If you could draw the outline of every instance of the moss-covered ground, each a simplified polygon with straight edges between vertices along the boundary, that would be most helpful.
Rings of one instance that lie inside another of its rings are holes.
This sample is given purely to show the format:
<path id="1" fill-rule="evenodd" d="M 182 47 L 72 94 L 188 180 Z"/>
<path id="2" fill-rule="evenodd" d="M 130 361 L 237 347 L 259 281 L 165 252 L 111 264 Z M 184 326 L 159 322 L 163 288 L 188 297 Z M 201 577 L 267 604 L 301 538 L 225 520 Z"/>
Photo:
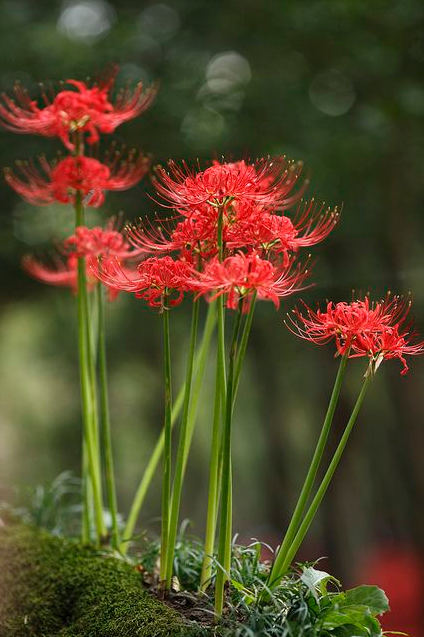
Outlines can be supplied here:
<path id="1" fill-rule="evenodd" d="M 200 637 L 206 634 L 199 626 L 187 623 L 182 616 L 149 594 L 143 587 L 140 573 L 133 566 L 106 553 L 101 553 L 64 538 L 54 537 L 45 532 L 20 525 L 0 528 L 0 637 L 183 637 Z"/>

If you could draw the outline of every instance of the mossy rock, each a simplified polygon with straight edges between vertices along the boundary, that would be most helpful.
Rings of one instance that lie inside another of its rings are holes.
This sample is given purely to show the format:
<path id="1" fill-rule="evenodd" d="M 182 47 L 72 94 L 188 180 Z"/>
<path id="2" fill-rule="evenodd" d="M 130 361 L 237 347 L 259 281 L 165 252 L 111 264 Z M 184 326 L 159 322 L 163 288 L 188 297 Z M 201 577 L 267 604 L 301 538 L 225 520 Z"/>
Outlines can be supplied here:
<path id="1" fill-rule="evenodd" d="M 143 587 L 140 574 L 133 566 L 106 553 L 101 553 L 64 538 L 54 537 L 43 531 L 20 525 L 0 528 L 0 637 L 186 637 L 204 637 L 207 633 L 197 625 L 188 622 L 178 613 L 150 595 Z"/>

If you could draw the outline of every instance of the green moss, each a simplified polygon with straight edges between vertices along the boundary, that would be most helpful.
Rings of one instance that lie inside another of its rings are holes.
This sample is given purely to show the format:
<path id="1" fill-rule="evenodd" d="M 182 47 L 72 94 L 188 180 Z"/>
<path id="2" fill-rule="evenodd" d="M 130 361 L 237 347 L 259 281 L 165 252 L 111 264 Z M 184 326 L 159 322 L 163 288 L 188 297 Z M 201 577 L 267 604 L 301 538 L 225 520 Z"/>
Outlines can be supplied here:
<path id="1" fill-rule="evenodd" d="M 151 596 L 143 589 L 140 574 L 130 565 L 107 554 L 102 554 L 66 539 L 55 537 L 41 531 L 22 526 L 8 526 L 0 531 L 0 637 L 136 637 L 199 637 L 205 633 L 199 627 L 185 622 L 182 616 Z"/>

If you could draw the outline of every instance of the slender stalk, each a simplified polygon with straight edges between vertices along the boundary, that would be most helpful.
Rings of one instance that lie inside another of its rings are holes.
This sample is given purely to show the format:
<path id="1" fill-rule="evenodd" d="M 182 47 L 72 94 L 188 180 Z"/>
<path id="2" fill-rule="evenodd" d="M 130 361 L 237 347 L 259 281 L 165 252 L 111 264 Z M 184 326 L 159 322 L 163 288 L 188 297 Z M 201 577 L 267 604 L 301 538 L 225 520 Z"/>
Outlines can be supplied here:
<path id="1" fill-rule="evenodd" d="M 133 537 L 137 520 L 151 482 L 163 452 L 164 444 L 164 429 L 162 429 L 149 460 L 135 494 L 130 510 L 124 531 L 120 549 L 123 554 L 127 552 L 129 544 L 129 540 Z M 191 433 L 193 428 L 191 424 L 194 419 L 203 378 L 211 339 L 216 323 L 216 317 L 215 304 L 211 303 L 209 306 L 202 339 L 195 359 L 194 368 L 194 381 L 189 421 L 189 429 Z M 182 408 L 185 393 L 184 386 L 182 386 L 172 408 L 171 425 L 175 423 Z"/>
<path id="2" fill-rule="evenodd" d="M 222 435 L 222 475 L 221 498 L 221 509 L 218 554 L 218 568 L 215 587 L 215 611 L 217 616 L 221 616 L 223 608 L 224 588 L 228 575 L 225 569 L 231 556 L 231 544 L 232 526 L 230 514 L 232 505 L 231 492 L 231 442 L 234 386 L 237 349 L 241 319 L 241 304 L 235 317 L 229 356 L 229 365 L 226 394 L 225 418 Z"/>
<path id="3" fill-rule="evenodd" d="M 207 513 L 204 552 L 201 575 L 200 586 L 201 590 L 205 591 L 209 585 L 211 579 L 216 530 L 218 504 L 219 470 L 221 431 L 221 417 L 222 385 L 224 373 L 220 365 L 221 360 L 221 356 L 217 347 L 217 357 L 215 377 L 215 391 L 213 421 L 211 445 L 211 452 L 209 468 L 209 480 Z"/>
<path id="4" fill-rule="evenodd" d="M 108 392 L 107 371 L 106 352 L 105 329 L 104 304 L 104 288 L 99 282 L 96 287 L 98 319 L 98 355 L 100 406 L 102 431 L 102 443 L 104 456 L 106 487 L 108 506 L 111 516 L 111 544 L 114 549 L 118 549 L 119 545 L 118 513 L 114 471 L 113 453 L 112 449 L 111 432 Z"/>
<path id="5" fill-rule="evenodd" d="M 345 354 L 341 359 L 322 428 L 300 495 L 282 543 L 276 556 L 269 578 L 268 582 L 272 582 L 280 570 L 297 531 L 314 483 L 319 467 L 321 463 L 325 446 L 327 442 L 345 373 L 349 354 Z"/>
<path id="6" fill-rule="evenodd" d="M 240 379 L 241 371 L 245 356 L 246 352 L 251 329 L 256 303 L 256 291 L 252 297 L 250 304 L 249 311 L 246 317 L 240 342 L 235 369 L 235 383 L 234 400 L 236 397 L 239 383 Z"/>
<path id="7" fill-rule="evenodd" d="M 81 539 L 83 544 L 89 544 L 91 539 L 91 525 L 90 514 L 91 502 L 90 483 L 88 475 L 88 463 L 86 443 L 84 433 L 83 436 L 82 461 L 82 520 Z"/>
<path id="8" fill-rule="evenodd" d="M 100 429 L 99 408 L 97 374 L 99 335 L 98 332 L 98 302 L 96 298 L 93 304 L 89 295 L 87 293 L 87 313 L 86 322 L 87 338 L 88 370 L 89 374 L 91 399 L 93 407 L 93 412 L 92 421 L 95 467 L 99 489 L 99 494 L 100 500 L 103 504 L 102 468 L 100 438 Z M 103 520 L 102 527 L 102 536 L 105 540 L 107 534 L 106 527 Z"/>
<path id="9" fill-rule="evenodd" d="M 172 427 L 171 423 L 172 415 L 171 363 L 170 346 L 169 317 L 169 309 L 165 306 L 162 313 L 163 321 L 163 355 L 164 377 L 165 392 L 164 397 L 164 443 L 163 466 L 162 497 L 162 517 L 161 540 L 160 567 L 160 579 L 162 587 L 166 582 L 166 570 L 168 546 L 169 522 L 169 514 L 171 483 L 171 477 Z"/>
<path id="10" fill-rule="evenodd" d="M 241 338 L 238 347 L 238 352 L 236 358 L 234 376 L 232 403 L 234 408 L 238 390 L 242 367 L 247 349 L 248 342 L 253 319 L 254 311 L 256 300 L 256 291 L 252 297 L 249 310 L 244 325 Z M 228 501 L 227 524 L 227 530 L 226 545 L 228 548 L 224 565 L 224 571 L 230 574 L 231 564 L 232 540 L 232 510 L 233 506 L 232 493 L 232 468 L 230 465 L 230 491 Z"/>
<path id="11" fill-rule="evenodd" d="M 90 344 L 90 334 L 87 287 L 86 280 L 85 259 L 79 257 L 77 275 L 78 334 L 79 350 L 82 406 L 84 431 L 83 436 L 83 472 L 84 470 L 84 443 L 87 454 L 87 466 L 92 486 L 97 542 L 100 543 L 105 534 L 104 529 L 101 490 L 96 455 L 96 443 L 94 433 L 95 408 L 90 370 L 91 351 Z M 76 227 L 84 224 L 84 212 L 80 193 L 78 190 L 75 201 L 75 221 Z M 83 499 L 83 506 L 85 510 L 88 506 L 86 494 L 89 490 L 84 490 Z M 83 519 L 88 517 L 87 511 L 83 511 Z M 84 523 L 82 527 L 85 534 Z"/>
<path id="12" fill-rule="evenodd" d="M 309 508 L 293 540 L 284 560 L 280 566 L 280 570 L 275 575 L 274 580 L 269 583 L 269 588 L 275 588 L 288 569 L 300 546 L 314 518 L 336 470 L 358 415 L 372 378 L 372 375 L 367 375 L 364 381 L 360 392 L 348 422 L 328 468 L 320 484 Z"/>
<path id="13" fill-rule="evenodd" d="M 221 407 L 221 390 L 219 384 L 221 377 L 225 377 L 220 368 L 220 358 L 218 355 L 216 368 L 214 414 L 212 431 L 211 454 L 209 469 L 209 481 L 208 504 L 206 519 L 205 545 L 200 583 L 200 589 L 205 592 L 210 583 L 212 574 L 213 552 L 215 541 L 217 516 L 219 497 L 220 449 L 221 423 L 220 419 Z M 252 298 L 248 314 L 245 321 L 236 360 L 234 376 L 233 407 L 236 399 L 242 367 L 247 348 L 252 323 L 256 300 L 256 293 Z M 223 569 L 228 571 L 231 565 L 231 553 Z M 228 514 L 231 521 L 232 513 L 232 502 Z M 227 544 L 232 542 L 231 534 L 227 539 Z M 231 529 L 230 523 L 226 528 Z"/>
<path id="14" fill-rule="evenodd" d="M 205 591 L 209 584 L 211 577 L 216 531 L 220 486 L 222 438 L 221 416 L 225 417 L 226 370 L 225 359 L 225 319 L 224 298 L 220 296 L 216 300 L 218 320 L 215 389 L 214 408 L 211 447 L 211 453 L 209 465 L 209 479 L 207 513 L 204 550 L 200 584 L 201 591 Z M 218 258 L 222 262 L 224 253 L 223 238 L 223 220 L 224 208 L 222 205 L 218 210 L 217 235 Z"/>
<path id="15" fill-rule="evenodd" d="M 233 503 L 232 480 L 232 461 L 230 457 L 229 474 L 229 488 L 228 499 L 227 512 L 226 535 L 225 540 L 226 552 L 224 558 L 223 568 L 225 573 L 229 575 L 231 570 L 232 547 L 233 533 L 232 523 L 233 513 Z M 233 406 L 234 404 L 234 395 L 233 397 Z"/>
<path id="16" fill-rule="evenodd" d="M 209 308 L 206 322 L 203 334 L 208 333 L 208 341 L 207 348 L 200 354 L 198 364 L 195 361 L 195 371 L 189 410 L 187 429 L 187 441 L 188 441 L 185 452 L 183 475 L 185 474 L 189 452 L 196 422 L 199 402 L 203 381 L 203 380 L 212 333 L 216 323 L 216 307 L 215 302 L 212 302 Z M 211 312 L 211 329 L 210 331 L 208 325 L 209 317 L 209 312 Z"/>
<path id="17" fill-rule="evenodd" d="M 173 563 L 178 524 L 182 490 L 185 458 L 187 454 L 188 441 L 188 422 L 192 383 L 195 351 L 198 327 L 199 311 L 199 300 L 193 300 L 190 340 L 185 381 L 185 391 L 183 408 L 176 462 L 174 478 L 171 499 L 167 555 L 166 572 L 166 588 L 169 590 L 171 583 L 173 568 Z"/>

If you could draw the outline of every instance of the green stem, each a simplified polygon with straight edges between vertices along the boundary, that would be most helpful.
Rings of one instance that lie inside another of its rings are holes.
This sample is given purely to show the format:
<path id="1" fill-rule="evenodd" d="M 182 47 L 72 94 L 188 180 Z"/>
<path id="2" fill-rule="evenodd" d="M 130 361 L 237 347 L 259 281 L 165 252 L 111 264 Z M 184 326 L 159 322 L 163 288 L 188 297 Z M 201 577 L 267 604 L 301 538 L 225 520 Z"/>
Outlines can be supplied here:
<path id="1" fill-rule="evenodd" d="M 199 359 L 195 363 L 195 372 L 189 411 L 187 429 L 187 439 L 188 441 L 185 452 L 183 474 L 184 476 L 189 452 L 196 422 L 198 407 L 200 396 L 210 343 L 212 335 L 216 322 L 216 308 L 213 301 L 208 310 L 208 314 L 204 330 L 204 335 L 207 334 L 207 347 L 203 350 L 199 351 Z"/>
<path id="2" fill-rule="evenodd" d="M 162 311 L 163 323 L 163 357 L 165 394 L 164 392 L 164 443 L 163 466 L 162 495 L 162 514 L 161 537 L 160 572 L 160 580 L 162 587 L 166 582 L 166 571 L 168 544 L 169 524 L 169 513 L 171 482 L 171 464 L 172 442 L 172 427 L 171 423 L 172 415 L 171 363 L 170 346 L 169 317 L 169 309 L 165 306 Z"/>
<path id="3" fill-rule="evenodd" d="M 167 554 L 166 575 L 166 589 L 170 589 L 173 570 L 173 564 L 179 517 L 185 462 L 189 441 L 188 420 L 191 394 L 195 351 L 198 327 L 199 309 L 199 300 L 193 300 L 190 340 L 185 381 L 185 392 L 179 439 L 171 500 Z"/>
<path id="4" fill-rule="evenodd" d="M 97 380 L 98 348 L 98 340 L 99 336 L 98 331 L 98 302 L 91 303 L 90 295 L 87 294 L 87 324 L 86 322 L 87 338 L 88 367 L 90 382 L 90 387 L 91 399 L 93 407 L 93 415 L 92 420 L 94 449 L 95 467 L 99 489 L 99 494 L 100 500 L 103 504 L 102 472 L 101 461 L 100 436 L 100 427 Z M 102 538 L 105 539 L 107 534 L 102 513 Z"/>
<path id="5" fill-rule="evenodd" d="M 95 419 L 95 408 L 90 370 L 91 351 L 90 344 L 90 333 L 85 258 L 78 258 L 77 283 L 78 332 L 82 409 L 84 433 L 83 448 L 83 471 L 84 469 L 84 443 L 86 450 L 88 471 L 92 486 L 97 542 L 100 543 L 104 535 L 103 511 L 99 478 L 96 456 L 96 445 L 94 433 Z M 76 227 L 84 224 L 84 212 L 80 192 L 77 192 L 75 202 L 75 223 Z M 83 506 L 85 510 L 88 506 L 87 497 L 83 494 Z M 83 520 L 88 518 L 88 512 L 83 510 Z M 85 533 L 85 521 L 82 526 L 84 535 Z M 84 476 L 83 483 L 88 479 Z"/>
<path id="6" fill-rule="evenodd" d="M 88 475 L 88 464 L 86 443 L 84 433 L 83 436 L 82 463 L 82 530 L 81 539 L 83 544 L 89 544 L 91 539 L 91 523 L 90 516 L 91 502 L 90 483 Z"/>
<path id="7" fill-rule="evenodd" d="M 232 480 L 232 462 L 230 458 L 229 473 L 229 489 L 227 501 L 228 501 L 227 508 L 227 514 L 226 535 L 225 539 L 226 553 L 225 553 L 223 566 L 224 568 L 224 572 L 229 575 L 231 570 L 232 546 L 233 535 L 232 524 L 233 499 Z M 233 396 L 233 405 L 234 403 L 234 394 Z"/>
<path id="8" fill-rule="evenodd" d="M 123 534 L 123 541 L 121 544 L 120 549 L 123 554 L 127 552 L 130 540 L 133 536 L 138 517 L 164 448 L 164 430 L 162 430 L 147 464 L 133 500 Z M 195 414 L 204 374 L 207 357 L 213 332 L 215 328 L 216 320 L 215 304 L 211 303 L 209 306 L 201 343 L 197 353 L 194 365 L 194 375 L 195 379 L 193 387 L 191 409 L 190 407 L 189 427 L 190 433 L 194 427 L 190 425 L 195 419 Z M 171 423 L 175 423 L 182 408 L 185 393 L 183 385 L 173 405 Z"/>
<path id="9" fill-rule="evenodd" d="M 333 420 L 340 393 L 346 369 L 349 354 L 345 354 L 341 359 L 322 428 L 300 495 L 282 543 L 276 556 L 269 578 L 268 583 L 273 582 L 280 570 L 297 531 L 314 483 L 323 455 Z"/>
<path id="10" fill-rule="evenodd" d="M 366 393 L 371 381 L 372 375 L 367 375 L 364 381 L 360 392 L 348 422 L 328 468 L 306 514 L 280 567 L 279 572 L 275 574 L 275 579 L 268 584 L 271 589 L 275 588 L 288 569 L 300 546 L 315 516 L 330 483 L 334 473 L 338 465 L 360 410 Z"/>
<path id="11" fill-rule="evenodd" d="M 219 410 L 225 410 L 220 403 L 225 403 L 225 373 L 220 370 L 219 362 L 217 360 L 217 372 L 223 380 L 216 387 L 216 392 L 221 391 L 220 401 L 215 400 L 214 411 L 214 421 L 212 437 L 209 484 L 208 506 L 204 554 L 201 579 L 201 590 L 205 592 L 211 580 L 213 559 L 213 551 L 215 540 L 220 489 L 222 474 L 222 451 L 223 445 Z M 236 359 L 234 377 L 232 401 L 234 409 L 242 366 L 244 359 L 253 316 L 253 304 L 245 323 Z M 231 562 L 232 530 L 232 479 L 230 476 L 230 484 L 228 497 L 227 528 L 226 546 L 230 548 L 227 552 L 223 567 L 226 572 L 230 572 Z M 224 388 L 224 392 L 220 389 L 221 383 Z"/>
<path id="12" fill-rule="evenodd" d="M 217 356 L 215 378 L 215 391 L 213 421 L 211 447 L 211 452 L 209 470 L 209 480 L 207 514 L 205 540 L 200 586 L 201 590 L 205 591 L 209 585 L 211 579 L 216 530 L 218 504 L 220 447 L 221 437 L 221 416 L 222 386 L 225 373 L 221 365 L 221 353 L 217 347 Z"/>
<path id="13" fill-rule="evenodd" d="M 225 417 L 222 435 L 222 475 L 221 498 L 221 509 L 218 554 L 218 568 L 215 587 L 215 611 L 218 617 L 222 615 L 225 582 L 227 581 L 228 575 L 226 568 L 231 557 L 231 537 L 232 533 L 231 508 L 232 503 L 231 498 L 231 442 L 234 386 L 237 349 L 241 319 L 241 304 L 235 318 L 229 356 L 229 366 L 227 382 L 226 395 Z"/>
<path id="14" fill-rule="evenodd" d="M 255 291 L 250 302 L 249 312 L 248 313 L 245 321 L 241 339 L 235 367 L 235 378 L 234 385 L 235 383 L 234 399 L 236 398 L 241 372 L 242 367 L 247 349 L 248 342 L 250 334 L 256 303 L 256 297 L 257 295 Z"/>
<path id="15" fill-rule="evenodd" d="M 100 401 L 103 449 L 104 454 L 106 489 L 109 510 L 111 515 L 111 544 L 114 549 L 118 549 L 119 545 L 118 515 L 112 446 L 108 392 L 106 352 L 104 306 L 105 302 L 104 297 L 104 288 L 99 282 L 96 287 L 98 310 L 98 354 L 99 376 Z"/>
<path id="16" fill-rule="evenodd" d="M 252 297 L 248 314 L 245 320 L 241 338 L 238 347 L 238 352 L 236 358 L 234 376 L 234 385 L 232 401 L 234 407 L 237 396 L 242 367 L 247 349 L 253 318 L 256 300 L 256 293 L 255 291 Z M 228 548 L 224 565 L 224 570 L 226 573 L 230 573 L 231 566 L 232 540 L 232 508 L 233 504 L 232 497 L 232 468 L 230 465 L 230 492 L 228 501 L 227 524 L 227 530 L 226 545 Z"/>
<path id="17" fill-rule="evenodd" d="M 252 324 L 256 300 L 256 291 L 252 297 L 248 314 L 245 320 L 241 338 L 238 347 L 238 352 L 236 358 L 234 376 L 234 385 L 232 401 L 234 407 L 237 396 L 242 367 L 247 349 L 248 342 Z M 230 465 L 230 492 L 228 497 L 227 530 L 226 545 L 228 548 L 224 565 L 224 571 L 229 574 L 231 567 L 232 531 L 232 509 L 233 505 L 232 494 L 232 468 Z"/>

